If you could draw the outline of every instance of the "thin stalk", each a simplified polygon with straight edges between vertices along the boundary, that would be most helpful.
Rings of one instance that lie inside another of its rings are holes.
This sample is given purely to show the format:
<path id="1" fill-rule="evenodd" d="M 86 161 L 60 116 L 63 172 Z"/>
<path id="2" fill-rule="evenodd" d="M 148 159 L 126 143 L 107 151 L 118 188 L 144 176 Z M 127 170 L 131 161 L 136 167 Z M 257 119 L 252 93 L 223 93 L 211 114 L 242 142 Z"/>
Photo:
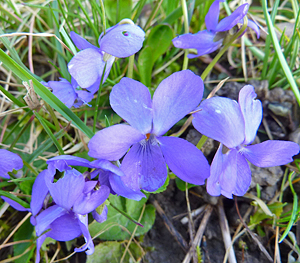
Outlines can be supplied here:
<path id="1" fill-rule="evenodd" d="M 99 89 L 98 91 L 96 103 L 95 107 L 96 107 L 94 115 L 93 132 L 94 134 L 96 130 L 96 125 L 98 117 L 98 115 L 100 104 L 101 90 L 102 90 L 104 75 L 105 75 L 106 67 L 107 64 L 105 64 L 101 78 Z"/>
<path id="2" fill-rule="evenodd" d="M 106 30 L 106 23 L 105 8 L 102 0 L 98 1 L 100 2 L 100 6 L 102 11 L 103 19 L 103 32 L 105 36 Z"/>
<path id="3" fill-rule="evenodd" d="M 188 12 L 187 7 L 186 0 L 181 0 L 182 9 L 184 20 L 184 31 L 185 33 L 189 33 L 189 27 Z M 182 70 L 186 70 L 188 67 L 188 55 L 189 51 L 187 48 L 184 53 L 184 58 Z"/>
<path id="4" fill-rule="evenodd" d="M 133 55 L 129 57 L 129 61 L 128 65 L 127 76 L 129 78 L 133 78 L 133 74 L 134 60 L 135 54 L 133 54 Z"/>

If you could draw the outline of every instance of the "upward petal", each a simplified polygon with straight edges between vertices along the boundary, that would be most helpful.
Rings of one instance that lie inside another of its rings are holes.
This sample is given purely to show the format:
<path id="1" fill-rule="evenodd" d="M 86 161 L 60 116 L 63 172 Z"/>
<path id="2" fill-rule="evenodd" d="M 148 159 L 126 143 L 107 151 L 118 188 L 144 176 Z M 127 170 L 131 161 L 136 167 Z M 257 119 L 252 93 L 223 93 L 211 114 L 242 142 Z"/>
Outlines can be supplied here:
<path id="1" fill-rule="evenodd" d="M 145 35 L 145 33 L 139 26 L 128 24 L 121 24 L 123 25 L 118 25 L 111 29 L 106 31 L 108 32 L 100 39 L 99 43 L 101 51 L 103 51 L 115 57 L 122 58 L 128 57 L 136 53 L 142 48 Z"/>
<path id="2" fill-rule="evenodd" d="M 115 112 L 125 120 L 133 127 L 138 130 L 143 134 L 150 133 L 152 128 L 152 105 L 151 96 L 148 88 L 141 83 L 132 79 L 124 77 L 119 83 L 114 86 L 110 94 L 110 102 L 111 106 Z"/>
<path id="3" fill-rule="evenodd" d="M 91 162 L 86 159 L 75 156 L 67 155 L 60 155 L 47 160 L 47 163 L 49 166 L 59 170 L 61 172 L 66 170 L 70 170 L 73 169 L 69 166 L 81 166 L 90 168 L 94 168 L 94 167 L 91 163 Z"/>
<path id="4" fill-rule="evenodd" d="M 224 0 L 217 0 L 212 3 L 206 16 L 205 15 L 205 20 L 206 28 L 210 31 L 215 31 L 218 23 L 219 15 L 219 9 L 220 11 L 219 4 L 220 2 L 224 2 Z"/>
<path id="5" fill-rule="evenodd" d="M 0 176 L 9 179 L 10 177 L 7 173 L 13 171 L 13 169 L 19 170 L 20 169 L 23 167 L 23 162 L 21 158 L 16 154 L 4 149 L 0 149 Z"/>
<path id="6" fill-rule="evenodd" d="M 163 135 L 165 133 L 177 122 L 190 112 L 195 109 L 200 102 L 202 98 L 204 87 L 202 79 L 189 70 L 186 70 L 174 73 L 162 81 L 157 88 L 154 94 L 153 99 L 153 133 L 157 136 Z"/>
<path id="7" fill-rule="evenodd" d="M 249 146 L 241 148 L 241 152 L 250 162 L 259 167 L 267 167 L 283 165 L 289 163 L 293 161 L 293 156 L 299 153 L 300 148 L 298 144 L 293 142 L 287 141 L 283 141 L 269 140 L 258 144 Z"/>
<path id="8" fill-rule="evenodd" d="M 160 148 L 156 142 L 151 143 L 152 139 L 150 139 L 142 143 L 138 143 L 134 144 L 130 151 L 127 153 L 122 162 L 121 168 L 126 175 L 121 177 L 121 178 L 125 185 L 135 191 L 139 191 L 141 189 L 151 192 L 155 191 L 164 184 L 167 177 L 167 170 L 165 162 Z"/>
<path id="9" fill-rule="evenodd" d="M 183 139 L 174 137 L 165 137 L 167 136 L 158 138 L 162 152 L 166 162 L 173 173 L 181 179 L 189 183 L 200 185 L 204 184 L 205 179 L 209 177 L 210 169 L 209 165 L 206 159 L 203 154 L 199 149 L 189 142 Z"/>
<path id="10" fill-rule="evenodd" d="M 237 8 L 230 16 L 226 17 L 220 21 L 216 28 L 216 31 L 220 32 L 223 31 L 227 31 L 234 27 L 247 13 L 249 8 L 249 4 L 245 3 Z"/>
<path id="11" fill-rule="evenodd" d="M 87 48 L 77 53 L 71 60 L 68 65 L 68 69 L 71 75 L 76 81 L 81 88 L 88 88 L 94 84 L 101 76 L 103 72 L 105 64 L 102 58 L 100 51 L 94 48 Z"/>
<path id="12" fill-rule="evenodd" d="M 115 161 L 121 158 L 133 144 L 140 141 L 146 137 L 146 136 L 140 133 L 139 131 L 128 125 L 118 124 L 104 129 L 99 131 L 93 136 L 88 145 L 89 149 L 89 156 L 96 158 L 110 160 Z"/>
<path id="13" fill-rule="evenodd" d="M 262 120 L 262 104 L 260 100 L 255 100 L 256 96 L 257 96 L 254 90 L 254 87 L 250 85 L 245 85 L 241 90 L 239 94 L 239 104 L 244 118 L 245 126 L 245 140 L 242 144 L 249 144 L 253 142 L 255 138 L 257 131 Z"/>
<path id="14" fill-rule="evenodd" d="M 79 50 L 81 50 L 89 48 L 98 48 L 87 41 L 87 40 L 83 38 L 79 35 L 77 34 L 73 31 L 71 31 L 70 34 L 70 36 L 73 42 Z"/>
<path id="15" fill-rule="evenodd" d="M 243 117 L 239 106 L 237 102 L 227 98 L 213 97 L 214 98 L 207 99 L 202 102 L 198 108 L 198 112 L 193 114 L 194 117 L 193 122 L 194 127 L 201 133 L 207 136 L 220 142 L 225 145 L 229 148 L 234 148 L 242 143 L 244 140 L 245 135 L 244 134 L 245 126 Z"/>
<path id="16" fill-rule="evenodd" d="M 48 188 L 53 199 L 56 204 L 60 206 L 69 211 L 70 211 L 72 206 L 82 193 L 84 188 L 84 183 L 85 181 L 83 175 L 78 172 L 77 170 L 73 169 L 71 170 L 67 170 L 63 178 L 59 179 L 56 183 L 52 183 L 48 181 L 46 181 Z"/>

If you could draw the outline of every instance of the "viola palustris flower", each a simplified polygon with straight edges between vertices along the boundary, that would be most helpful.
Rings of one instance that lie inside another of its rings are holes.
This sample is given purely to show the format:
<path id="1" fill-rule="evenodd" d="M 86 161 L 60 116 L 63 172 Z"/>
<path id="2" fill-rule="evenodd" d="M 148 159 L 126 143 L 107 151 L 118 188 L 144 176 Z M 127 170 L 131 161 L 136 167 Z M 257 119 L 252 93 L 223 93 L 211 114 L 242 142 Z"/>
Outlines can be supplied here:
<path id="1" fill-rule="evenodd" d="M 71 60 L 68 65 L 68 69 L 71 75 L 76 81 L 80 87 L 88 89 L 96 83 L 100 84 L 101 78 L 105 67 L 105 74 L 103 78 L 103 83 L 109 74 L 111 68 L 115 58 L 124 58 L 132 55 L 139 51 L 142 47 L 145 35 L 145 33 L 139 26 L 132 24 L 125 24 L 121 21 L 120 23 L 108 29 L 105 35 L 102 33 L 98 40 L 100 48 L 93 45 L 75 33 L 71 31 L 71 37 L 74 43 L 81 51 L 76 54 Z"/>
<path id="2" fill-rule="evenodd" d="M 226 0 L 215 0 L 212 4 L 205 18 L 205 21 L 207 30 L 200 31 L 195 34 L 189 34 L 191 33 L 181 35 L 173 39 L 173 43 L 175 47 L 185 49 L 196 49 L 198 54 L 189 54 L 188 57 L 193 58 L 207 54 L 213 52 L 222 46 L 224 38 L 228 35 L 228 31 L 239 23 L 243 23 L 243 19 L 246 15 L 249 8 L 249 4 L 244 4 L 240 6 L 229 16 L 225 18 L 218 22 L 219 16 L 219 6 L 220 2 L 224 2 Z M 248 27 L 251 27 L 256 33 L 259 39 L 259 28 L 255 22 L 248 20 Z"/>
<path id="3" fill-rule="evenodd" d="M 115 112 L 131 125 L 119 124 L 104 129 L 98 132 L 90 141 L 88 145 L 89 149 L 89 155 L 95 158 L 105 159 L 115 161 L 125 156 L 122 162 L 121 167 L 125 174 L 121 178 L 125 185 L 135 191 L 145 190 L 150 192 L 155 191 L 164 184 L 167 176 L 167 171 L 166 164 L 178 177 L 187 182 L 195 184 L 204 184 L 205 179 L 209 176 L 209 166 L 207 161 L 201 151 L 197 149 L 194 145 L 181 138 L 163 136 L 172 126 L 190 112 L 195 109 L 200 102 L 202 98 L 204 86 L 201 78 L 188 70 L 184 70 L 173 74 L 161 82 L 154 93 L 152 101 L 149 89 L 140 82 L 127 78 L 122 78 L 120 82 L 113 87 L 110 96 L 110 104 Z"/>
<path id="4" fill-rule="evenodd" d="M 296 155 L 299 151 L 299 145 L 293 142 L 287 141 L 270 140 L 254 145 L 249 145 L 254 141 L 258 129 L 262 120 L 262 106 L 261 101 L 256 99 L 256 94 L 253 86 L 247 85 L 240 91 L 238 103 L 228 98 L 218 97 L 214 97 L 203 101 L 198 109 L 197 113 L 194 113 L 193 125 L 198 131 L 207 136 L 220 142 L 220 145 L 212 162 L 210 176 L 207 181 L 207 189 L 208 193 L 214 196 L 223 195 L 231 199 L 233 194 L 239 196 L 244 195 L 249 187 L 251 182 L 251 172 L 247 160 L 259 167 L 269 167 L 287 164 L 293 160 L 292 156 Z"/>
<path id="5" fill-rule="evenodd" d="M 23 162 L 20 156 L 16 154 L 4 149 L 0 149 L 0 177 L 1 177 L 9 179 L 10 177 L 8 174 L 8 172 L 12 172 L 14 169 L 17 170 L 21 169 L 23 166 Z"/>

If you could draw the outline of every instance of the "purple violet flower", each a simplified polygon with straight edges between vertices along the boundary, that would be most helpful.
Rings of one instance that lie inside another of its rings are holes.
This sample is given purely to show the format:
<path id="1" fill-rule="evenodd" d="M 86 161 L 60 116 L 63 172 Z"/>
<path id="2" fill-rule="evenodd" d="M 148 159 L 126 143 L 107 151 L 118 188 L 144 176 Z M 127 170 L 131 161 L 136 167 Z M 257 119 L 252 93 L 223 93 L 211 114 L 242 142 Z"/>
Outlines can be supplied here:
<path id="1" fill-rule="evenodd" d="M 243 19 L 247 12 L 249 8 L 249 4 L 244 4 L 238 7 L 232 14 L 218 22 L 220 10 L 219 9 L 219 3 L 226 0 L 215 0 L 210 7 L 205 19 L 207 30 L 200 31 L 194 35 L 189 33 L 178 36 L 173 39 L 173 45 L 178 48 L 187 49 L 196 49 L 198 54 L 189 54 L 188 57 L 193 58 L 214 52 L 216 50 L 221 47 L 223 42 L 224 38 L 229 30 L 233 28 L 238 23 L 243 23 Z M 252 28 L 256 33 L 258 39 L 260 34 L 259 28 L 255 22 L 248 20 L 248 27 Z"/>
<path id="2" fill-rule="evenodd" d="M 145 35 L 145 32 L 140 27 L 133 24 L 125 24 L 121 22 L 120 23 L 108 29 L 105 35 L 101 34 L 98 41 L 100 48 L 98 48 L 72 31 L 70 35 L 74 43 L 81 51 L 76 54 L 71 60 L 68 65 L 68 68 L 71 75 L 77 82 L 80 87 L 88 89 L 96 83 L 100 84 L 101 78 L 106 64 L 105 74 L 103 79 L 103 83 L 108 76 L 111 68 L 114 61 L 115 57 L 122 58 L 128 57 L 139 51 L 142 47 Z"/>
<path id="3" fill-rule="evenodd" d="M 154 93 L 152 101 L 149 89 L 140 82 L 127 78 L 122 78 L 120 82 L 113 87 L 110 96 L 110 102 L 111 106 L 116 113 L 128 122 L 131 126 L 124 124 L 117 124 L 99 131 L 90 141 L 88 145 L 89 149 L 89 155 L 95 158 L 106 159 L 112 161 L 116 161 L 125 156 L 122 162 L 121 168 L 126 175 L 121 177 L 126 186 L 137 192 L 142 189 L 151 192 L 155 191 L 164 184 L 167 177 L 167 171 L 166 164 L 179 177 L 183 180 L 195 184 L 204 184 L 205 179 L 209 176 L 209 166 L 207 161 L 201 151 L 192 144 L 183 139 L 174 137 L 162 137 L 172 126 L 190 112 L 195 109 L 200 102 L 202 98 L 204 86 L 201 78 L 188 70 L 184 70 L 173 74 L 161 82 Z M 131 146 L 131 148 L 127 154 L 126 153 Z"/>
<path id="4" fill-rule="evenodd" d="M 254 141 L 257 131 L 262 120 L 262 105 L 260 100 L 256 100 L 256 94 L 253 86 L 247 85 L 240 90 L 238 103 L 228 98 L 218 97 L 214 97 L 203 101 L 200 105 L 197 112 L 192 115 L 194 116 L 193 123 L 194 127 L 201 133 L 220 142 L 220 145 L 212 162 L 210 176 L 207 181 L 207 190 L 210 195 L 217 196 L 221 194 L 231 199 L 233 194 L 239 196 L 244 195 L 249 187 L 251 182 L 251 172 L 247 160 L 259 167 L 267 167 L 283 165 L 293 161 L 292 156 L 296 155 L 299 151 L 299 145 L 293 142 L 270 140 L 254 145 L 249 145 Z"/>
<path id="5" fill-rule="evenodd" d="M 71 79 L 71 83 L 65 79 L 60 77 L 60 81 L 54 81 L 44 82 L 40 82 L 45 86 L 52 89 L 52 93 L 69 108 L 73 106 L 76 108 L 80 107 L 81 105 L 89 103 L 93 98 L 95 92 L 97 92 L 99 88 L 99 83 L 96 82 L 96 83 L 91 86 L 87 89 L 81 89 L 74 78 Z"/>
<path id="6" fill-rule="evenodd" d="M 4 149 L 0 149 L 0 177 L 2 177 L 8 179 L 11 177 L 8 174 L 8 172 L 12 172 L 14 170 L 12 169 L 18 170 L 22 168 L 23 166 L 23 162 L 21 158 L 16 154 Z"/>

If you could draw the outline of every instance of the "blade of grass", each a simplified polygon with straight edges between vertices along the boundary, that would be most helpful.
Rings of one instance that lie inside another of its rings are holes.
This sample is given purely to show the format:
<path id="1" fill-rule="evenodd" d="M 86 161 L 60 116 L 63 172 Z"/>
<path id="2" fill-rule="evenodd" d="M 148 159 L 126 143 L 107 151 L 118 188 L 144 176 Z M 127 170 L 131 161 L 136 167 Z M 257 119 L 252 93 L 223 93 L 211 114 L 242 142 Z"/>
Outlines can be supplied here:
<path id="1" fill-rule="evenodd" d="M 270 16 L 267 10 L 267 5 L 266 0 L 262 0 L 263 9 L 265 18 L 267 23 L 269 34 L 270 32 L 271 39 L 280 63 L 282 69 L 289 83 L 299 105 L 300 105 L 300 93 L 296 83 L 294 79 L 290 69 L 282 52 L 274 29 Z"/>
<path id="2" fill-rule="evenodd" d="M 289 182 L 290 188 L 292 192 L 293 196 L 293 206 L 292 213 L 290 217 L 290 220 L 286 228 L 279 241 L 280 244 L 285 238 L 288 234 L 292 227 L 295 222 L 297 215 L 298 198 L 297 194 L 294 189 L 293 186 L 291 179 L 291 178 L 294 173 L 295 172 L 291 172 L 289 175 Z"/>
<path id="3" fill-rule="evenodd" d="M 19 65 L 0 48 L 0 60 L 10 69 L 23 81 L 27 81 L 31 79 L 33 82 L 34 88 L 36 93 L 44 100 L 53 108 L 65 117 L 68 121 L 72 121 L 73 125 L 74 125 L 90 138 L 92 138 L 94 134 L 83 122 L 52 93 L 36 79 L 33 75 L 26 71 Z"/>

